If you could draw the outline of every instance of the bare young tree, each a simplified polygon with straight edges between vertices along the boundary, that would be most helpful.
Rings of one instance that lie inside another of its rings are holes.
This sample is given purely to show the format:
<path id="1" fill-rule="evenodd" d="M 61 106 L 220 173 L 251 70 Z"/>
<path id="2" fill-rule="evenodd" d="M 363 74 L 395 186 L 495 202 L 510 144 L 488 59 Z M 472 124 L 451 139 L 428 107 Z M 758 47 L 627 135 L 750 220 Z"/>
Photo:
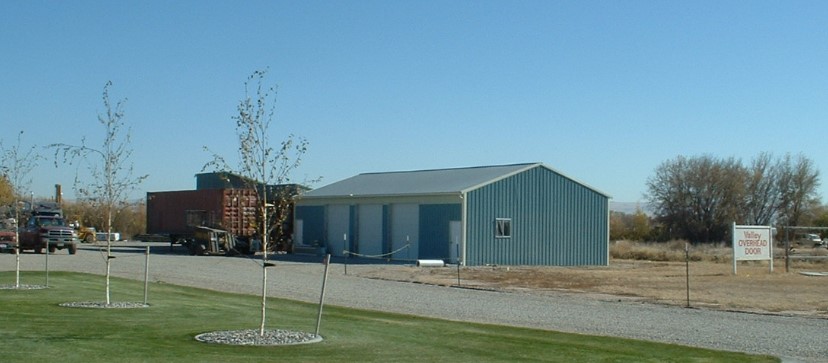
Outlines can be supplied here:
<path id="1" fill-rule="evenodd" d="M 29 175 L 36 167 L 41 157 L 37 152 L 34 145 L 27 149 L 22 149 L 22 141 L 23 131 L 20 131 L 17 136 L 17 142 L 13 147 L 6 148 L 0 140 L 0 167 L 4 177 L 9 184 L 12 190 L 12 197 L 13 209 L 15 213 L 15 227 L 19 227 L 21 200 L 25 197 L 26 189 L 30 187 L 32 180 Z M 20 248 L 15 248 L 16 260 L 15 288 L 20 288 Z M 19 243 L 19 228 L 15 228 L 15 243 Z"/>
<path id="2" fill-rule="evenodd" d="M 212 155 L 212 160 L 205 165 L 203 170 L 212 169 L 216 171 L 229 172 L 242 176 L 250 183 L 248 187 L 256 191 L 258 205 L 259 235 L 262 240 L 262 293 L 260 335 L 264 335 L 266 315 L 267 275 L 269 244 L 272 233 L 283 225 L 289 214 L 289 206 L 292 190 L 284 186 L 291 183 L 291 175 L 300 165 L 308 145 L 307 140 L 290 134 L 275 146 L 272 141 L 272 126 L 275 114 L 276 88 L 265 84 L 266 70 L 257 70 L 252 73 L 244 83 L 244 97 L 237 106 L 237 113 L 232 118 L 236 124 L 236 135 L 238 139 L 238 165 L 233 167 L 222 157 L 205 146 L 204 149 Z"/>
<path id="3" fill-rule="evenodd" d="M 60 143 L 48 145 L 54 150 L 55 167 L 58 167 L 58 160 L 71 164 L 77 162 L 85 162 L 88 179 L 76 174 L 74 188 L 79 197 L 101 207 L 106 216 L 104 227 L 107 231 L 106 256 L 106 304 L 110 305 L 110 273 L 112 256 L 111 251 L 111 238 L 113 215 L 119 207 L 127 202 L 128 194 L 144 181 L 149 175 L 135 175 L 131 158 L 133 151 L 131 147 L 131 131 L 125 126 L 123 105 L 126 99 L 111 103 L 109 93 L 112 82 L 110 81 L 105 84 L 102 96 L 105 112 L 97 117 L 99 123 L 103 126 L 105 133 L 102 145 L 98 148 L 87 145 L 85 136 L 78 145 Z"/>

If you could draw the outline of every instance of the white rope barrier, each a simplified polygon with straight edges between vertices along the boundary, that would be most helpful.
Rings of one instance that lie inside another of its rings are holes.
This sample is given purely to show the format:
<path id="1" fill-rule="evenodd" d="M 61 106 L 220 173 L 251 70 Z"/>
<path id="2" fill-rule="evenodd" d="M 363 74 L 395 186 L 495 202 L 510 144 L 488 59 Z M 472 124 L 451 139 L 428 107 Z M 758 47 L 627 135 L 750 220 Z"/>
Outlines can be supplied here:
<path id="1" fill-rule="evenodd" d="M 391 256 L 410 247 L 410 243 L 409 243 L 404 246 L 394 251 L 388 253 L 376 255 L 367 255 L 349 251 L 347 250 L 343 250 L 343 254 L 348 255 L 359 257 L 368 258 L 382 258 Z"/>

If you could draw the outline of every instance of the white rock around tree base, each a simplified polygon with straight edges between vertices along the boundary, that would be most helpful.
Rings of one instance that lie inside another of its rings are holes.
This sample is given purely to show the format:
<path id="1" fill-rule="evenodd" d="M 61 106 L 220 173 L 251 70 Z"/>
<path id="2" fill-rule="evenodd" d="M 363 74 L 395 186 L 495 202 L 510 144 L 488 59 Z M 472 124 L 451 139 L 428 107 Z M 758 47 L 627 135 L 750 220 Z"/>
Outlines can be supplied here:
<path id="1" fill-rule="evenodd" d="M 108 304 L 105 302 L 68 302 L 59 304 L 59 306 L 65 307 L 80 308 L 90 308 L 113 309 L 121 309 L 142 308 L 146 308 L 150 306 L 144 303 L 132 302 L 112 302 Z"/>
<path id="2" fill-rule="evenodd" d="M 44 289 L 48 287 L 44 285 L 31 285 L 21 284 L 19 285 L 0 285 L 0 290 L 29 290 Z"/>
<path id="3" fill-rule="evenodd" d="M 259 329 L 247 329 L 245 330 L 221 331 L 210 332 L 197 335 L 195 339 L 200 342 L 218 344 L 236 345 L 257 346 L 269 346 L 292 345 L 315 343 L 323 341 L 322 337 L 312 333 L 284 330 L 265 330 L 262 336 Z"/>

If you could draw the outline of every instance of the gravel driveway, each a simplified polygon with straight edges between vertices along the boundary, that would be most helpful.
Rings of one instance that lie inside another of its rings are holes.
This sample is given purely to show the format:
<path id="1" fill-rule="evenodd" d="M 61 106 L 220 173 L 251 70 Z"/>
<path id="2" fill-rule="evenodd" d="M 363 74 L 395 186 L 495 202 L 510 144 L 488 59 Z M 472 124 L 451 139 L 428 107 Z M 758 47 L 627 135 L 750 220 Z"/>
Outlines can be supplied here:
<path id="1" fill-rule="evenodd" d="M 693 309 L 649 304 L 624 300 L 609 301 L 576 294 L 545 294 L 486 291 L 371 279 L 359 277 L 360 271 L 392 267 L 378 265 L 334 264 L 330 266 L 326 304 L 462 321 L 518 326 L 577 333 L 624 337 L 723 350 L 775 355 L 787 362 L 828 362 L 828 323 L 826 319 Z M 152 245 L 150 260 L 150 280 L 239 293 L 257 294 L 261 292 L 261 269 L 259 261 L 238 257 L 189 256 L 170 252 L 166 244 L 139 244 L 129 245 L 119 242 L 114 249 L 113 275 L 142 280 L 144 276 L 144 249 L 128 247 Z M 276 266 L 270 269 L 269 296 L 318 303 L 324 266 L 320 263 L 298 262 L 296 256 L 275 256 Z M 49 258 L 49 269 L 103 274 L 105 270 L 104 258 L 95 246 L 83 245 L 75 256 L 59 252 Z M 23 270 L 43 270 L 44 255 L 25 254 L 21 256 Z M 3 270 L 14 270 L 14 255 L 4 254 L 0 256 L 0 265 Z"/>

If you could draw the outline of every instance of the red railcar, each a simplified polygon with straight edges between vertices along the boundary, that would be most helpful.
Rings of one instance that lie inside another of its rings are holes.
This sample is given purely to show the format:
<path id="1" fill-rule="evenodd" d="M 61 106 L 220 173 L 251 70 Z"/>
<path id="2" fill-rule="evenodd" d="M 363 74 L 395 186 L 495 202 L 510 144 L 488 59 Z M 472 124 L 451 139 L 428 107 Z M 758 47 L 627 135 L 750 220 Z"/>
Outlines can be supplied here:
<path id="1" fill-rule="evenodd" d="M 146 205 L 147 211 L 147 234 L 170 236 L 172 243 L 181 243 L 193 237 L 196 227 L 208 227 L 227 231 L 239 238 L 248 239 L 254 236 L 257 231 L 257 195 L 255 190 L 249 189 L 209 189 L 176 191 L 148 192 Z"/>

